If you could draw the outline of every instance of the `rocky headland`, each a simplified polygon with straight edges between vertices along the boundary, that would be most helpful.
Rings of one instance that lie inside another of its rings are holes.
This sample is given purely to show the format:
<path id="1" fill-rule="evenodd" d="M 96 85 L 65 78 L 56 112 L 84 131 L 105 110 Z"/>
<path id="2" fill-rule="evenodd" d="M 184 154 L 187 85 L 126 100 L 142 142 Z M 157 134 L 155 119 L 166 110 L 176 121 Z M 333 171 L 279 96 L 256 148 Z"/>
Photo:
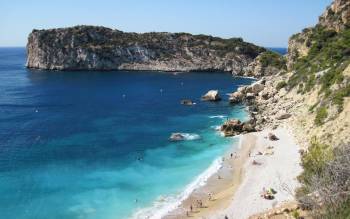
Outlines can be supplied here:
<path id="1" fill-rule="evenodd" d="M 144 70 L 167 71 L 220 71 L 231 72 L 237 75 L 254 75 L 254 68 L 257 66 L 253 64 L 256 58 L 266 51 L 264 48 L 245 42 L 240 38 L 223 39 L 218 37 L 203 35 L 194 35 L 186 33 L 173 33 L 161 32 L 139 33 L 129 33 L 104 27 L 94 26 L 74 26 L 76 27 L 41 30 L 33 30 L 28 37 L 27 52 L 28 56 L 26 66 L 30 68 L 53 70 Z"/>

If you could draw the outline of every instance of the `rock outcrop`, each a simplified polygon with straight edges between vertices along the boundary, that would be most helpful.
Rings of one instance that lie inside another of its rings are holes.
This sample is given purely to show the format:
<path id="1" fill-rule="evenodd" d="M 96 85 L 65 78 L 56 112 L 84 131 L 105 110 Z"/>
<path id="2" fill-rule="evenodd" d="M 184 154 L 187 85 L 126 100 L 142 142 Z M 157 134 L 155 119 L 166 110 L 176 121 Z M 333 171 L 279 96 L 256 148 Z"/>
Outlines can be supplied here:
<path id="1" fill-rule="evenodd" d="M 254 132 L 256 131 L 255 126 L 255 120 L 251 120 L 246 122 L 241 122 L 240 120 L 234 119 L 232 119 L 227 121 L 221 126 L 220 131 L 222 131 L 223 132 L 225 137 L 233 136 L 250 132 Z"/>
<path id="2" fill-rule="evenodd" d="M 128 33 L 103 27 L 91 26 L 77 26 L 69 28 L 63 28 L 43 30 L 33 30 L 28 38 L 27 51 L 27 60 L 26 67 L 33 68 L 55 70 L 148 70 L 171 71 L 222 71 L 231 72 L 235 74 L 244 74 L 243 72 L 247 67 L 260 53 L 265 51 L 265 49 L 243 41 L 241 38 L 224 39 L 205 35 L 193 35 L 186 33 L 166 33 L 162 32 L 158 33 L 153 32 L 140 34 L 136 33 Z"/>
<path id="3" fill-rule="evenodd" d="M 203 95 L 201 99 L 204 101 L 220 101 L 221 99 L 220 94 L 219 96 L 219 91 L 217 90 L 212 90 L 208 91 L 205 95 Z"/>
<path id="4" fill-rule="evenodd" d="M 318 24 L 314 27 L 309 28 L 305 28 L 301 33 L 297 33 L 290 37 L 288 45 L 287 65 L 289 70 L 292 70 L 293 65 L 297 59 L 307 56 L 313 44 L 318 42 L 314 40 L 315 36 L 320 34 L 316 32 L 321 29 L 325 29 L 329 32 L 328 34 L 332 35 L 332 31 L 339 32 L 344 30 L 350 27 L 350 0 L 335 0 L 326 10 L 319 18 Z"/>
<path id="5" fill-rule="evenodd" d="M 335 0 L 320 17 L 319 20 L 319 25 L 320 25 L 327 28 L 328 29 L 334 30 L 338 32 L 346 28 L 350 28 L 350 1 L 348 0 Z"/>

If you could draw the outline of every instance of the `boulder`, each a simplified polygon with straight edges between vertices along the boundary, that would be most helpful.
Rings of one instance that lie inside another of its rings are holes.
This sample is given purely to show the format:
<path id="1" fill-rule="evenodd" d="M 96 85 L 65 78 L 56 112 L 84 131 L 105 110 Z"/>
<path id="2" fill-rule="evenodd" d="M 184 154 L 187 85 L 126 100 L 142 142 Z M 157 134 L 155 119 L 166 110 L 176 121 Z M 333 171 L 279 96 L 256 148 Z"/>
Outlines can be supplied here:
<path id="1" fill-rule="evenodd" d="M 259 95 L 265 100 L 269 99 L 270 95 L 268 91 L 262 91 L 262 93 L 261 91 Z"/>
<path id="2" fill-rule="evenodd" d="M 292 115 L 288 113 L 283 113 L 279 115 L 275 118 L 278 120 L 282 120 L 290 118 Z"/>
<path id="3" fill-rule="evenodd" d="M 253 93 L 247 93 L 245 98 L 247 99 L 245 100 L 250 100 L 255 99 L 255 94 Z"/>
<path id="4" fill-rule="evenodd" d="M 218 90 L 212 90 L 208 91 L 205 95 L 202 96 L 202 100 L 207 101 L 217 101 L 221 100 L 221 96 L 220 98 Z"/>
<path id="5" fill-rule="evenodd" d="M 243 87 L 239 87 L 237 90 L 237 92 L 244 94 L 246 91 L 246 86 L 241 86 Z"/>
<path id="6" fill-rule="evenodd" d="M 260 83 L 255 83 L 251 85 L 252 89 L 251 87 L 251 92 L 255 94 L 257 94 L 263 90 L 264 90 L 264 85 Z"/>
<path id="7" fill-rule="evenodd" d="M 242 93 L 237 91 L 237 92 L 232 93 L 229 98 L 230 103 L 238 103 L 242 101 L 243 94 Z"/>
<path id="8" fill-rule="evenodd" d="M 254 124 L 248 123 L 244 123 L 242 127 L 242 131 L 245 132 L 254 132 L 255 130 L 255 129 L 253 125 Z"/>
<path id="9" fill-rule="evenodd" d="M 234 119 L 233 119 L 226 121 L 221 127 L 220 129 L 224 134 L 226 137 L 229 136 L 233 136 L 238 135 L 243 133 L 252 132 L 256 131 L 255 127 L 255 123 L 251 121 L 245 122 L 242 123 L 240 120 Z"/>
<path id="10" fill-rule="evenodd" d="M 187 105 L 190 106 L 195 104 L 192 100 L 188 99 L 183 99 L 185 100 L 181 100 L 181 104 L 183 105 Z"/>
<path id="11" fill-rule="evenodd" d="M 274 141 L 280 140 L 279 139 L 275 134 L 271 133 L 269 133 L 268 136 L 269 140 Z"/>

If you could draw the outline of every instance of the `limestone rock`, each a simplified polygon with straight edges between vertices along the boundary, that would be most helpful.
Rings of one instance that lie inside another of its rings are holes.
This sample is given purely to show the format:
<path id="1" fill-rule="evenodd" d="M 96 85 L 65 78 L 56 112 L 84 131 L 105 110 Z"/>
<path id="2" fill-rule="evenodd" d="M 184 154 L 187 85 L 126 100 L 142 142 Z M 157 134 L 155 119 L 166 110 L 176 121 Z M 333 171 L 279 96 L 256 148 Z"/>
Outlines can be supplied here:
<path id="1" fill-rule="evenodd" d="M 256 131 L 255 126 L 255 122 L 254 120 L 245 122 L 241 122 L 241 121 L 236 119 L 233 119 L 226 121 L 221 127 L 220 129 L 224 134 L 226 137 L 229 136 L 233 136 L 238 135 L 244 133 L 252 132 Z"/>
<path id="2" fill-rule="evenodd" d="M 205 95 L 202 96 L 202 100 L 207 101 L 219 101 L 221 100 L 221 96 L 220 98 L 218 90 L 212 90 L 208 91 Z"/>
<path id="3" fill-rule="evenodd" d="M 242 71 L 265 49 L 245 42 L 241 38 L 221 39 L 223 38 L 201 35 L 194 35 L 186 33 L 167 33 L 163 32 L 157 33 L 153 32 L 140 34 L 136 33 L 129 33 L 98 26 L 74 26 L 76 27 L 41 30 L 33 30 L 28 37 L 27 50 L 27 58 L 26 67 L 33 68 L 53 70 L 145 70 L 168 71 L 221 71 L 232 72 L 235 74 L 243 74 Z"/>
<path id="4" fill-rule="evenodd" d="M 242 101 L 243 95 L 242 93 L 237 91 L 237 92 L 232 93 L 229 98 L 230 103 L 238 103 Z"/>
<path id="5" fill-rule="evenodd" d="M 279 114 L 276 118 L 278 120 L 282 120 L 290 118 L 292 115 L 288 113 L 281 113 L 283 114 Z"/>

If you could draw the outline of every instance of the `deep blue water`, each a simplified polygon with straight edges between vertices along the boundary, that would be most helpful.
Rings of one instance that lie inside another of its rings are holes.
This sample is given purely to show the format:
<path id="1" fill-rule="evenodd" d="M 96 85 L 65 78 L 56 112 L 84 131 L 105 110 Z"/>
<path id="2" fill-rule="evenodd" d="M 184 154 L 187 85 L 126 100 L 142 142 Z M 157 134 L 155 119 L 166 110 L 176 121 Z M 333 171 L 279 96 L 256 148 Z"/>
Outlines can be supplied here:
<path id="1" fill-rule="evenodd" d="M 288 49 L 287 48 L 283 48 L 274 47 L 270 48 L 266 48 L 272 51 L 276 52 L 282 55 L 288 54 L 287 53 Z"/>
<path id="2" fill-rule="evenodd" d="M 233 78 L 230 74 L 209 72 L 178 74 L 155 72 L 57 72 L 28 70 L 24 68 L 25 58 L 25 48 L 0 48 L 0 218 L 13 219 L 71 219 L 75 218 L 114 219 L 131 217 L 135 211 L 151 207 L 155 204 L 164 205 L 159 197 L 171 202 L 201 173 L 209 167 L 217 157 L 224 153 L 235 140 L 222 138 L 213 128 L 221 124 L 225 118 L 216 115 L 244 118 L 246 114 L 242 106 L 230 106 L 226 100 L 216 103 L 200 102 L 200 96 L 210 89 L 219 89 L 225 100 L 225 93 L 234 91 L 239 85 L 252 83 L 251 79 Z M 200 139 L 180 142 L 170 142 L 168 138 L 172 132 L 194 133 L 200 135 Z M 196 101 L 197 105 L 191 107 L 179 105 L 182 98 L 189 98 Z"/>

